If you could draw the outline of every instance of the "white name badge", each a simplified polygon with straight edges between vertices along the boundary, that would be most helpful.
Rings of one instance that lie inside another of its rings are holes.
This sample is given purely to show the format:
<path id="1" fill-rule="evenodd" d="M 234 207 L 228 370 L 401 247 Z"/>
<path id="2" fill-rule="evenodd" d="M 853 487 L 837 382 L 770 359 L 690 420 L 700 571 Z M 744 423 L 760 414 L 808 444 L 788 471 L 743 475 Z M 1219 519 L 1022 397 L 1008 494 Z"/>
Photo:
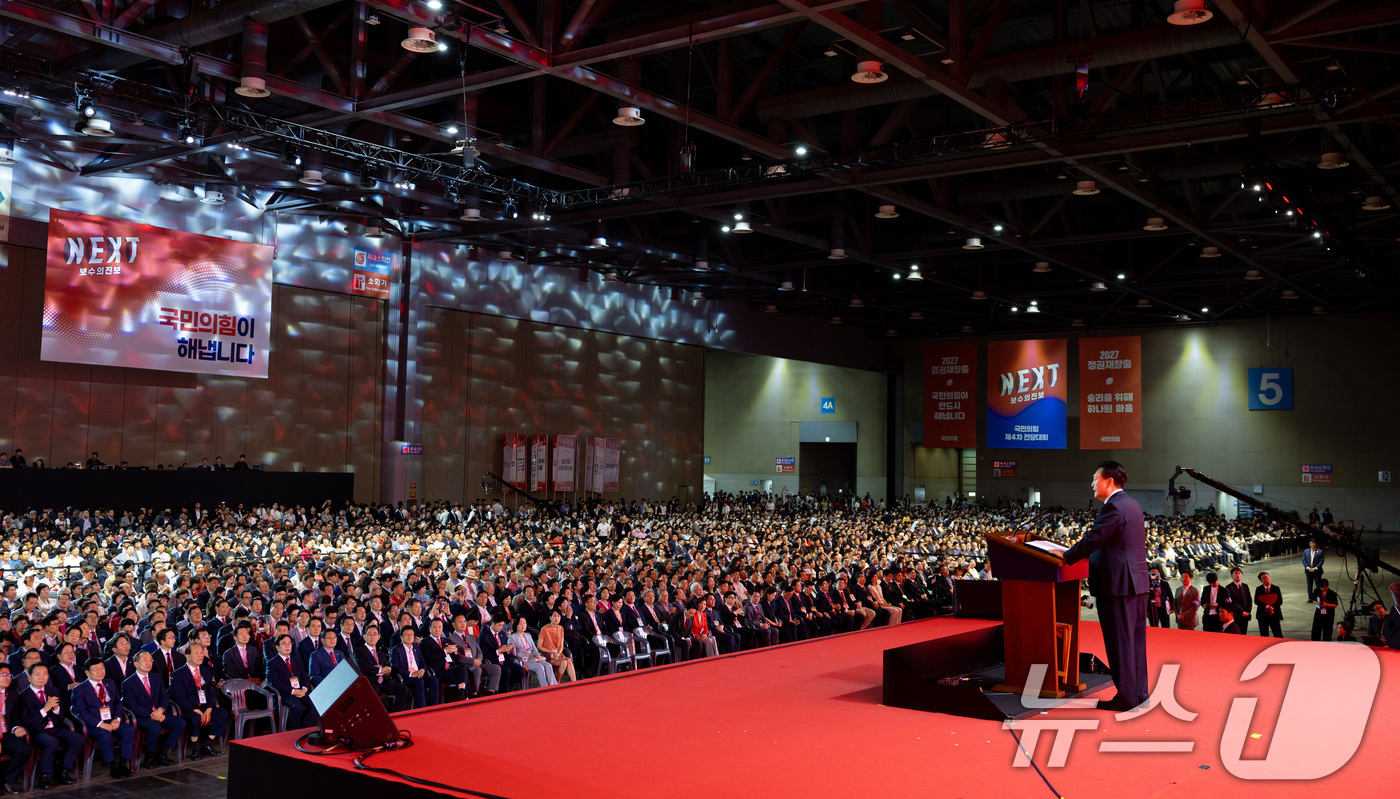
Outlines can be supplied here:
<path id="1" fill-rule="evenodd" d="M 501 653 L 498 653 L 498 662 L 504 663 L 505 659 L 505 655 Z"/>
<path id="2" fill-rule="evenodd" d="M 111 721 L 112 717 L 111 708 L 103 706 L 105 707 L 100 708 L 99 714 L 101 722 L 105 723 Z"/>
<path id="3" fill-rule="evenodd" d="M 199 704 L 203 705 L 207 702 L 205 693 L 204 689 L 198 689 L 197 693 L 198 699 Z"/>
<path id="4" fill-rule="evenodd" d="M 295 677 L 290 677 L 290 684 L 293 690 L 300 689 L 299 679 Z"/>

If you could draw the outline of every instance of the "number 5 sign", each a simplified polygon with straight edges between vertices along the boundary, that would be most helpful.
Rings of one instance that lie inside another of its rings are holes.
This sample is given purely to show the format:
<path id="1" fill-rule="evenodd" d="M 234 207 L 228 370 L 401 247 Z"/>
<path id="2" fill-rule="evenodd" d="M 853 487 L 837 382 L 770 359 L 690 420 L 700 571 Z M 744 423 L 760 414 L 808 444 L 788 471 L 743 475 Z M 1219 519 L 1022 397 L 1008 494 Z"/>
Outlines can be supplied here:
<path id="1" fill-rule="evenodd" d="M 1249 368 L 1248 373 L 1248 410 L 1293 410 L 1293 368 Z"/>

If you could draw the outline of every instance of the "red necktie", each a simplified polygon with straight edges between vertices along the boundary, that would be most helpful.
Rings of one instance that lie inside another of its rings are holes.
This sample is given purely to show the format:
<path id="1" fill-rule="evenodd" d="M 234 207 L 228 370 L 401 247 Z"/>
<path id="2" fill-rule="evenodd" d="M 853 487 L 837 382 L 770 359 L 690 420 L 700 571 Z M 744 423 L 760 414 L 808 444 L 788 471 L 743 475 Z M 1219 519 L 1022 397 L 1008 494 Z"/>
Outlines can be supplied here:
<path id="1" fill-rule="evenodd" d="M 331 660 L 334 667 L 337 663 L 334 650 L 329 650 Z"/>
<path id="2" fill-rule="evenodd" d="M 106 705 L 108 701 L 104 685 L 101 683 L 97 683 L 97 695 L 101 704 Z"/>
<path id="3" fill-rule="evenodd" d="M 173 675 L 174 668 L 173 667 L 173 656 L 168 652 L 166 653 L 167 667 L 168 667 L 167 674 L 168 678 Z"/>
<path id="4" fill-rule="evenodd" d="M 190 670 L 192 677 L 197 689 L 202 688 L 202 675 L 200 669 L 192 667 Z"/>
<path id="5" fill-rule="evenodd" d="M 45 693 L 42 689 L 38 691 L 39 701 L 40 699 L 41 707 L 46 701 Z"/>

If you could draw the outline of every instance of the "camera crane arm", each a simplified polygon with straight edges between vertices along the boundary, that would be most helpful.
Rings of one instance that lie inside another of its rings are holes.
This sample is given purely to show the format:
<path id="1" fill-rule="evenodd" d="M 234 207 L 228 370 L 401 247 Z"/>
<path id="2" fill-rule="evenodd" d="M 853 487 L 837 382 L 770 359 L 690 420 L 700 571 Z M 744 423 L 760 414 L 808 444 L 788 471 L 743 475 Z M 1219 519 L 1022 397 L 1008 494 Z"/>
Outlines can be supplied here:
<path id="1" fill-rule="evenodd" d="M 1169 490 L 1175 491 L 1175 482 L 1183 473 L 1264 513 L 1275 520 L 1291 526 L 1320 541 L 1326 541 L 1351 554 L 1363 565 L 1374 565 L 1400 577 L 1400 569 L 1366 553 L 1349 541 L 1322 527 L 1310 524 L 1297 517 L 1282 512 L 1228 485 L 1218 481 L 1193 469 L 1178 466 L 1169 483 Z"/>

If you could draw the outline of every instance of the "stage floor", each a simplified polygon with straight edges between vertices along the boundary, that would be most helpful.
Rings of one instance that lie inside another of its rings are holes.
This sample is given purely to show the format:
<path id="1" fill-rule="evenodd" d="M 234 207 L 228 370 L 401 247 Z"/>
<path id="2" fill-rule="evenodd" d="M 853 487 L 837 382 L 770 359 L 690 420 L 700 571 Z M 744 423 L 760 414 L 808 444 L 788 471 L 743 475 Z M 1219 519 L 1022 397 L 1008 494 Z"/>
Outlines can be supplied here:
<path id="1" fill-rule="evenodd" d="M 370 764 L 513 799 L 532 797 L 705 797 L 751 793 L 776 797 L 875 796 L 887 797 L 1194 796 L 1244 790 L 1288 797 L 1323 791 L 1375 795 L 1390 794 L 1393 748 L 1385 717 L 1400 706 L 1400 652 L 1380 651 L 1380 685 L 1360 748 L 1341 769 L 1317 781 L 1242 780 L 1225 769 L 1220 744 L 1234 696 L 1259 696 L 1241 759 L 1265 759 L 1273 739 L 1304 731 L 1307 749 L 1294 753 L 1298 740 L 1285 745 L 1294 760 L 1318 759 L 1333 749 L 1350 747 L 1331 712 L 1367 715 L 1354 699 L 1311 698 L 1300 718 L 1274 729 L 1291 672 L 1310 673 L 1309 685 L 1351 686 L 1359 673 L 1344 651 L 1356 645 L 1299 642 L 1309 666 L 1274 666 L 1247 683 L 1239 680 L 1249 660 L 1279 640 L 1149 628 L 1149 669 L 1154 687 L 1163 664 L 1180 664 L 1173 696 L 1195 721 L 1179 720 L 1160 707 L 1122 722 L 1105 711 L 1057 709 L 1039 719 L 1097 721 L 1097 729 L 1077 732 L 1063 767 L 1049 767 L 1053 735 L 1044 732 L 1033 755 L 1037 768 L 1013 766 L 1019 743 L 1000 723 L 881 706 L 883 650 L 1000 623 L 945 617 L 598 680 L 396 715 L 399 726 L 413 733 L 412 749 L 375 756 Z M 274 762 L 280 773 L 303 772 L 303 779 L 337 781 L 326 770 L 353 770 L 350 757 L 309 758 L 294 751 L 292 733 L 235 743 L 229 778 L 233 799 L 262 795 L 274 783 L 263 768 Z M 1191 752 L 1102 752 L 1104 742 L 1192 741 Z M 373 788 L 390 796 L 420 794 L 422 790 L 388 777 Z M 1085 651 L 1103 654 L 1098 625 L 1086 622 L 1081 628 Z M 1017 723 L 1022 737 L 1034 719 Z"/>

